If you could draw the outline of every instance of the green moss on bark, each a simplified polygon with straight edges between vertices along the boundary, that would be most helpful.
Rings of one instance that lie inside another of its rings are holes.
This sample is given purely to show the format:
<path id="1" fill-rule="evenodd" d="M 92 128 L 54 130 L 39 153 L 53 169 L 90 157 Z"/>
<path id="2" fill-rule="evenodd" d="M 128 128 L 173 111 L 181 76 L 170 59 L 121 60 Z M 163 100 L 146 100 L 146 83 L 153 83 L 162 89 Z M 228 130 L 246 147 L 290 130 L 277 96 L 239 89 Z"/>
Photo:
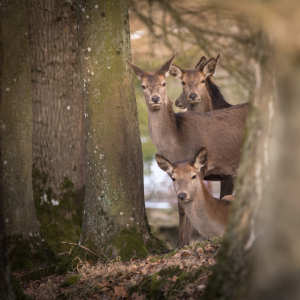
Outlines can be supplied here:
<path id="1" fill-rule="evenodd" d="M 144 258 L 152 254 L 159 254 L 164 252 L 167 248 L 165 244 L 150 233 L 146 232 L 138 232 L 135 227 L 131 227 L 120 230 L 118 234 L 107 239 L 101 248 L 99 255 L 104 254 L 107 258 L 112 259 L 119 257 L 123 261 L 128 261 L 133 257 L 140 258 Z M 90 240 L 85 241 L 85 246 L 89 249 L 99 254 L 99 250 L 95 244 Z M 90 254 L 87 255 L 91 256 Z"/>
<path id="2" fill-rule="evenodd" d="M 36 280 L 37 280 L 45 276 L 49 276 L 53 274 L 57 274 L 60 275 L 65 273 L 68 271 L 74 271 L 77 267 L 80 262 L 85 260 L 85 253 L 82 249 L 75 247 L 68 256 L 59 263 L 46 268 L 41 269 L 34 271 L 33 271 L 18 278 L 19 281 Z"/>
<path id="3" fill-rule="evenodd" d="M 39 267 L 42 265 L 46 266 L 60 261 L 53 251 L 46 242 L 38 237 L 23 238 L 21 235 L 15 235 L 7 237 L 7 241 L 9 256 L 10 263 L 13 271 L 22 270 L 28 270 Z"/>
<path id="4" fill-rule="evenodd" d="M 40 228 L 43 235 L 48 244 L 53 248 L 56 253 L 68 252 L 70 249 L 70 245 L 61 243 L 62 241 L 67 242 L 78 243 L 81 231 L 83 215 L 84 197 L 84 190 L 76 190 L 73 183 L 66 177 L 65 178 L 61 185 L 62 193 L 59 200 L 50 188 L 45 189 L 48 178 L 48 175 L 34 167 L 33 170 L 33 192 L 37 216 L 40 224 Z M 53 205 L 53 200 L 57 201 L 58 205 Z M 66 253 L 63 257 L 63 258 L 67 257 Z"/>

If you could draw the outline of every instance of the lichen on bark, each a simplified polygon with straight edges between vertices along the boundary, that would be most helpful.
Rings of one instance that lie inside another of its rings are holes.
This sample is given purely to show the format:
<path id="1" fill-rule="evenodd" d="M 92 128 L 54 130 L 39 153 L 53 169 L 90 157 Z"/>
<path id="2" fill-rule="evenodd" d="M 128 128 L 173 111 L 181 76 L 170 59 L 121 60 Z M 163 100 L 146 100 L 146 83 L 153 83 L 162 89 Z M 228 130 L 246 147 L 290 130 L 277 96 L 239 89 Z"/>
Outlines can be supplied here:
<path id="1" fill-rule="evenodd" d="M 0 112 L 1 127 L 2 183 L 3 190 L 2 192 L 4 211 L 5 227 L 8 241 L 9 255 L 13 269 L 31 268 L 38 263 L 52 262 L 57 260 L 55 256 L 45 243 L 39 229 L 33 198 L 32 183 L 32 116 L 30 68 L 29 60 L 28 23 L 24 2 L 8 1 L 1 1 L 1 31 L 3 63 L 2 68 L 2 98 Z"/>
<path id="2" fill-rule="evenodd" d="M 86 179 L 85 202 L 83 225 L 83 242 L 92 247 L 93 251 L 100 252 L 115 253 L 123 259 L 128 259 L 135 255 L 144 256 L 148 255 L 149 247 L 148 242 L 143 242 L 143 235 L 147 235 L 153 243 L 157 243 L 156 239 L 151 235 L 146 216 L 143 189 L 143 167 L 141 146 L 133 81 L 131 72 L 126 64 L 126 60 L 131 58 L 128 6 L 126 0 L 114 0 L 105 2 L 97 0 L 80 0 L 77 5 L 79 24 L 79 40 L 81 59 L 82 92 L 84 101 L 86 157 Z M 153 250 L 160 247 L 154 246 Z"/>

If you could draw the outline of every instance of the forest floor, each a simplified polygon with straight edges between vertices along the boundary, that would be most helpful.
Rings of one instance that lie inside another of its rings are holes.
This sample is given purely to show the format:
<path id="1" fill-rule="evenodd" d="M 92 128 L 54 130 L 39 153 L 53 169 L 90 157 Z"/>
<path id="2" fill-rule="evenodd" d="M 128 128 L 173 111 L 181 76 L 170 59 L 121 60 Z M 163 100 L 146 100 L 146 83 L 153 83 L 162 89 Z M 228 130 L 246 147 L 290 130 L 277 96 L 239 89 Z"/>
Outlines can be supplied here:
<path id="1" fill-rule="evenodd" d="M 25 294 L 29 296 L 33 299 L 83 299 L 134 299 L 138 300 L 149 299 L 199 299 L 204 293 L 208 280 L 209 275 L 212 273 L 212 267 L 216 262 L 216 256 L 221 246 L 221 239 L 213 239 L 215 240 L 203 242 L 159 256 L 150 256 L 145 259 L 137 259 L 133 258 L 128 262 L 113 261 L 104 264 L 102 263 L 82 262 L 75 270 L 64 275 L 54 275 L 41 278 L 40 280 L 19 282 Z M 23 275 L 15 273 L 15 277 Z"/>

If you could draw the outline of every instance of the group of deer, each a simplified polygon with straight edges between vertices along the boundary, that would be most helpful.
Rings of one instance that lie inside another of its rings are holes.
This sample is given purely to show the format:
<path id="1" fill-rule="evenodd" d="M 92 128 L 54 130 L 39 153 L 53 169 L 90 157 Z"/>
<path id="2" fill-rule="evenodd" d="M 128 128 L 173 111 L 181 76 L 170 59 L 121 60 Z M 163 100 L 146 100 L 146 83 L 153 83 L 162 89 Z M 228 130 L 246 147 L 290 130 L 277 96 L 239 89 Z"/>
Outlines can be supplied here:
<path id="1" fill-rule="evenodd" d="M 190 240 L 191 222 L 202 236 L 208 239 L 220 236 L 224 234 L 227 219 L 231 203 L 233 190 L 233 184 L 237 175 L 248 108 L 248 103 L 233 106 L 226 102 L 220 91 L 213 81 L 212 77 L 215 72 L 218 63 L 219 57 L 208 60 L 203 56 L 193 70 L 182 69 L 172 63 L 175 55 L 160 68 L 153 72 L 144 71 L 131 63 L 127 61 L 141 82 L 148 111 L 149 130 L 151 138 L 159 154 L 156 154 L 156 160 L 160 168 L 169 174 L 173 181 L 174 189 L 177 194 L 179 217 L 179 228 L 178 247 L 189 245 Z M 172 103 L 167 95 L 166 86 L 166 79 L 169 73 L 173 76 L 181 80 L 183 91 L 182 95 L 175 102 L 177 107 L 187 108 L 187 112 L 173 113 Z M 214 198 L 207 189 L 202 180 L 221 181 L 221 188 L 220 199 Z"/>

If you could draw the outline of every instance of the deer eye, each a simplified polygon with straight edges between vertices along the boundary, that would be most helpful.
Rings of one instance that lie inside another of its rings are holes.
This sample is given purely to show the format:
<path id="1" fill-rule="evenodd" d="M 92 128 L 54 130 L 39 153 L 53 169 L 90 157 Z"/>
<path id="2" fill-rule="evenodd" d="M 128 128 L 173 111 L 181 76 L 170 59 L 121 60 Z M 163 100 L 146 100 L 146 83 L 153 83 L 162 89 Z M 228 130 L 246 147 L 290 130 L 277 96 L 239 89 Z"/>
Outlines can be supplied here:
<path id="1" fill-rule="evenodd" d="M 146 89 L 146 86 L 144 85 L 141 86 L 143 87 L 141 88 Z"/>
<path id="2" fill-rule="evenodd" d="M 186 83 L 182 81 L 182 85 L 185 85 Z"/>
<path id="3" fill-rule="evenodd" d="M 196 179 L 196 175 L 195 175 L 191 177 L 193 178 L 191 179 Z"/>
<path id="4" fill-rule="evenodd" d="M 166 86 L 166 82 L 165 81 L 162 85 L 162 87 L 165 87 Z"/>
<path id="5" fill-rule="evenodd" d="M 175 179 L 176 178 L 171 178 L 174 183 Z"/>
<path id="6" fill-rule="evenodd" d="M 200 82 L 202 83 L 206 82 L 205 81 L 205 79 Z"/>

